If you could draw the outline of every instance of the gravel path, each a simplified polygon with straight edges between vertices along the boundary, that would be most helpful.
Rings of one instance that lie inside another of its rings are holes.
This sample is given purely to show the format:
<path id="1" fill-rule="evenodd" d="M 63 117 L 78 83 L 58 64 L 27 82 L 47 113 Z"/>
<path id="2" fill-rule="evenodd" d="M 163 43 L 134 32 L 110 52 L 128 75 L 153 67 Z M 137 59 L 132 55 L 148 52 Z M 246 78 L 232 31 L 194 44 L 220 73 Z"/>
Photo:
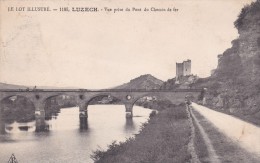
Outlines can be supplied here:
<path id="1" fill-rule="evenodd" d="M 247 151 L 256 155 L 256 157 L 260 157 L 260 128 L 254 125 L 234 117 L 229 115 L 212 110 L 200 105 L 196 104 L 197 103 L 192 103 L 192 106 L 194 110 L 198 112 L 203 116 L 210 122 L 222 133 L 233 140 L 235 142 L 241 147 Z"/>

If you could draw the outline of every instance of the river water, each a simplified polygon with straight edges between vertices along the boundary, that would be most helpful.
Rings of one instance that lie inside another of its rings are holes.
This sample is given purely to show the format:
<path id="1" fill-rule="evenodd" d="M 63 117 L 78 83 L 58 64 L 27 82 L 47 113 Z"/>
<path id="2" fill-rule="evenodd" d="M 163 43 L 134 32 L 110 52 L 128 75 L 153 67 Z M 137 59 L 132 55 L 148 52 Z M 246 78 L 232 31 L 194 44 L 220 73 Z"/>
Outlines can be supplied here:
<path id="1" fill-rule="evenodd" d="M 2 129 L 4 125 L 5 133 L 1 132 L 0 137 L 0 162 L 7 162 L 12 154 L 14 154 L 19 163 L 26 162 L 26 163 L 63 162 L 75 163 L 84 162 L 93 162 L 90 157 L 93 151 L 99 148 L 103 149 L 107 149 L 107 145 L 111 144 L 114 140 L 119 141 L 124 141 L 128 138 L 133 136 L 138 133 L 142 124 L 148 121 L 151 110 L 136 106 L 134 106 L 133 112 L 134 116 L 131 120 L 125 118 L 125 107 L 122 105 L 93 105 L 88 107 L 88 129 L 80 130 L 79 123 L 79 108 L 65 108 L 61 110 L 57 117 L 51 119 L 45 122 L 49 125 L 49 131 L 43 132 L 35 132 L 35 122 L 22 123 L 2 124 Z"/>

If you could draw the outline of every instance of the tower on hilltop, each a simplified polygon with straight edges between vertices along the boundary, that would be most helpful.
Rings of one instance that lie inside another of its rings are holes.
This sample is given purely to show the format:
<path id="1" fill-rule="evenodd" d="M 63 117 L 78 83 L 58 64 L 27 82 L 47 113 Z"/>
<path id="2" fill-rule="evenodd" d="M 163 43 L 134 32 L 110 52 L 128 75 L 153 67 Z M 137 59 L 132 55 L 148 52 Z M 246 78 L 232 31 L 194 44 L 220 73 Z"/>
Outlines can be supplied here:
<path id="1" fill-rule="evenodd" d="M 176 82 L 180 77 L 185 76 L 191 75 L 191 60 L 188 59 L 187 61 L 183 61 L 182 63 L 176 63 Z"/>

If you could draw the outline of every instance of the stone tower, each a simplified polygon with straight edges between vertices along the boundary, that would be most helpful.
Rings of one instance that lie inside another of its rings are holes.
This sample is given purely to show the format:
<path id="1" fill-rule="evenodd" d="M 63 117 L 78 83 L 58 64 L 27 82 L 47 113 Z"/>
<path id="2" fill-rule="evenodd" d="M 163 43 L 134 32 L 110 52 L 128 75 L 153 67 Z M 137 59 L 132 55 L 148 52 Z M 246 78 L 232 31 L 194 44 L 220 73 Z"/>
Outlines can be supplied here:
<path id="1" fill-rule="evenodd" d="M 188 61 L 184 61 L 181 63 L 176 63 L 176 80 L 182 76 L 186 76 L 191 75 L 191 60 L 186 60 Z"/>

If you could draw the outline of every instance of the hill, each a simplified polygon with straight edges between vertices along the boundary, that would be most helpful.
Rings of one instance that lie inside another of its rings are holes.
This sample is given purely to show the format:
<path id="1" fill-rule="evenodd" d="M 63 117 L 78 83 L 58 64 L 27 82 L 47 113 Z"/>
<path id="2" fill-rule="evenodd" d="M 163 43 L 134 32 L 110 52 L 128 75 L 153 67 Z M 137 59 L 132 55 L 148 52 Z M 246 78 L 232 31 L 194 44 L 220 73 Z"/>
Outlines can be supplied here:
<path id="1" fill-rule="evenodd" d="M 163 81 L 159 79 L 158 79 L 153 76 L 149 74 L 145 74 L 147 75 L 142 75 L 134 79 L 133 79 L 129 82 L 119 86 L 118 86 L 113 89 L 159 89 L 163 83 Z"/>
<path id="2" fill-rule="evenodd" d="M 35 87 L 33 86 L 28 86 L 16 85 L 12 84 L 0 83 L 0 89 L 24 89 L 28 88 L 32 89 Z M 37 89 L 80 89 L 76 87 L 60 87 L 44 86 L 37 86 Z"/>
<path id="3" fill-rule="evenodd" d="M 0 83 L 0 89 L 25 89 L 28 87 L 24 86 L 16 85 L 3 83 Z"/>

